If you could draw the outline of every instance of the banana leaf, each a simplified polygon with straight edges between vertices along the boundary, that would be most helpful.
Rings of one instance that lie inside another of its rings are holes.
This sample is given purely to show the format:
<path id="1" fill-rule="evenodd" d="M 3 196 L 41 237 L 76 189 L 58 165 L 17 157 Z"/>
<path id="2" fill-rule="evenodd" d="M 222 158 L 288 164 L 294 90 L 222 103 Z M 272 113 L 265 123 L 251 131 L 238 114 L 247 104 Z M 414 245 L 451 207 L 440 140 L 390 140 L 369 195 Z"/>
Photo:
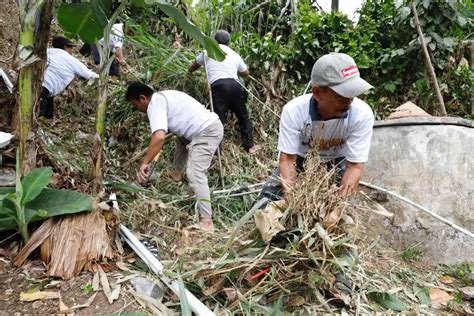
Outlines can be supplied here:
<path id="1" fill-rule="evenodd" d="M 27 222 L 39 220 L 54 216 L 76 213 L 84 211 L 92 210 L 92 200 L 90 196 L 77 192 L 66 190 L 61 190 L 45 188 L 34 199 L 25 205 L 25 215 Z M 15 192 L 15 188 L 0 188 L 0 231 L 3 231 L 15 228 L 17 226 L 16 219 L 16 214 L 11 204 L 9 204 L 7 200 L 2 199 L 6 194 Z"/>

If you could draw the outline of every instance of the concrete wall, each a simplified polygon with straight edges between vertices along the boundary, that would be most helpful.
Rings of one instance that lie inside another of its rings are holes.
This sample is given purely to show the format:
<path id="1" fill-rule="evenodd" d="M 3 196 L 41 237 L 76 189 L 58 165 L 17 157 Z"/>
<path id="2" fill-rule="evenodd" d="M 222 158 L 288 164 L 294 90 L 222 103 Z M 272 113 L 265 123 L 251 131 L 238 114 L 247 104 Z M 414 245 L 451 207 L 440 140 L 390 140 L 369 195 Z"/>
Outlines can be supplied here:
<path id="1" fill-rule="evenodd" d="M 474 233 L 474 122 L 455 118 L 404 118 L 390 121 L 377 122 L 374 129 L 370 157 L 364 173 L 363 180 L 395 192 L 429 209 Z M 425 254 L 425 259 L 439 263 L 474 262 L 474 239 L 455 230 L 421 211 L 391 197 L 383 206 L 396 215 L 390 220 L 379 217 L 380 233 L 385 241 L 395 248 L 402 249 L 415 243 Z"/>

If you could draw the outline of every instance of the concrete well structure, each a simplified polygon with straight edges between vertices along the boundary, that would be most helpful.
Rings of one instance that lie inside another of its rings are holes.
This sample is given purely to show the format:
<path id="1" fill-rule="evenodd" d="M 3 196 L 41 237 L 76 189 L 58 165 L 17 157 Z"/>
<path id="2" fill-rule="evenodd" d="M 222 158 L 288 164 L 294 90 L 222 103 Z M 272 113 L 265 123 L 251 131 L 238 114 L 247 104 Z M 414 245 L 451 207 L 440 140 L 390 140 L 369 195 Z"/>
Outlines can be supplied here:
<path id="1" fill-rule="evenodd" d="M 374 130 L 370 155 L 363 177 L 365 181 L 397 193 L 425 207 L 473 233 L 474 230 L 474 122 L 458 118 L 420 117 L 412 117 L 376 122 Z M 380 223 L 372 222 L 371 225 L 378 225 L 377 230 L 385 242 L 397 250 L 414 244 L 424 252 L 424 258 L 432 262 L 447 263 L 474 262 L 474 239 L 456 230 L 416 208 L 389 196 L 389 202 L 380 203 L 388 210 L 394 213 L 394 218 L 377 217 Z"/>

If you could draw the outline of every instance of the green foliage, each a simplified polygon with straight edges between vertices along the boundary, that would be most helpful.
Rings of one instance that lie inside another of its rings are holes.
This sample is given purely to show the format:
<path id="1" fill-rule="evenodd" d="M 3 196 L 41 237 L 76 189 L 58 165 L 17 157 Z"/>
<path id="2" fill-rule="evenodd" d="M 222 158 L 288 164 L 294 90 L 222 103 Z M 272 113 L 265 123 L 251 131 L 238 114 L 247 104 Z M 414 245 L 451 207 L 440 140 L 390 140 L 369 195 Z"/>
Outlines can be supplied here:
<path id="1" fill-rule="evenodd" d="M 191 316 L 191 310 L 189 306 L 186 294 L 186 289 L 183 281 L 181 275 L 178 275 L 179 296 L 180 300 L 181 311 L 181 315 L 187 316 Z"/>
<path id="2" fill-rule="evenodd" d="M 405 311 L 407 308 L 405 304 L 400 301 L 397 297 L 391 294 L 383 292 L 369 292 L 367 296 L 372 300 L 379 304 L 380 305 L 385 308 L 396 311 Z"/>
<path id="3" fill-rule="evenodd" d="M 45 188 L 50 182 L 53 174 L 51 168 L 47 167 L 35 169 L 29 173 L 21 180 L 19 174 L 19 160 L 17 156 L 17 169 L 16 188 L 0 188 L 0 232 L 18 227 L 25 242 L 28 240 L 28 224 L 33 221 L 59 215 L 75 213 L 92 209 L 92 204 L 91 199 L 86 195 L 76 192 L 65 190 L 57 190 Z"/>
<path id="4" fill-rule="evenodd" d="M 112 2 L 109 0 L 92 0 L 91 2 L 71 4 L 61 4 L 58 13 L 58 20 L 60 24 L 66 32 L 76 35 L 88 43 L 93 43 L 102 38 L 112 12 Z M 194 39 L 203 47 L 207 50 L 209 56 L 217 60 L 222 60 L 226 57 L 215 40 L 208 37 L 201 33 L 184 15 L 180 10 L 164 1 L 154 0 L 145 0 L 144 4 L 153 4 L 160 8 L 167 16 L 171 17 L 182 30 L 189 36 Z"/>
<path id="5" fill-rule="evenodd" d="M 474 271 L 474 265 L 470 264 L 466 262 L 467 263 L 456 264 L 448 266 L 446 270 L 448 274 L 460 281 L 464 284 L 469 285 L 474 285 L 474 282 L 470 276 Z"/>
<path id="6" fill-rule="evenodd" d="M 407 261 L 417 261 L 421 260 L 423 256 L 423 252 L 413 245 L 409 246 L 400 254 L 401 258 Z"/>
<path id="7" fill-rule="evenodd" d="M 94 43 L 103 37 L 103 21 L 100 14 L 95 15 L 96 10 L 92 10 L 92 3 L 62 4 L 58 10 L 58 21 L 62 27 L 67 33 L 77 35 L 87 43 Z"/>
<path id="8" fill-rule="evenodd" d="M 415 295 L 418 299 L 421 304 L 427 305 L 431 304 L 431 298 L 429 292 L 429 288 L 419 288 L 415 286 L 414 285 L 413 291 Z"/>
<path id="9" fill-rule="evenodd" d="M 93 287 L 91 283 L 88 283 L 84 284 L 81 288 L 82 292 L 86 295 L 90 294 L 93 290 Z"/>

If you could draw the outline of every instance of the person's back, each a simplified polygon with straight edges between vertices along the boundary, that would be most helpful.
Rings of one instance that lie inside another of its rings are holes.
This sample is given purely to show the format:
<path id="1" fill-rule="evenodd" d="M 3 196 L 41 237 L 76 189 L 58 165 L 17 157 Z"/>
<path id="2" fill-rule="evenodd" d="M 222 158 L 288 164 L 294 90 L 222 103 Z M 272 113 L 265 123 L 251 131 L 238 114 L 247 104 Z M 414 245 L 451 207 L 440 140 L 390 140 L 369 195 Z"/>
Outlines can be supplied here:
<path id="1" fill-rule="evenodd" d="M 71 55 L 76 45 L 66 38 L 61 36 L 55 36 L 52 41 L 53 48 L 49 48 L 47 51 L 47 65 L 42 86 L 40 105 L 39 116 L 48 119 L 52 119 L 54 111 L 54 97 L 62 92 L 70 83 L 76 75 L 88 80 L 92 78 L 96 78 L 99 76 L 89 69 L 80 61 Z"/>
<path id="2" fill-rule="evenodd" d="M 62 92 L 70 83 L 74 78 L 77 75 L 85 79 L 90 79 L 97 76 L 96 74 L 87 68 L 87 67 L 74 57 L 64 50 L 59 48 L 49 48 L 47 51 L 47 65 L 44 79 L 43 86 L 49 90 L 50 95 L 54 96 Z"/>
<path id="3" fill-rule="evenodd" d="M 242 59 L 239 54 L 238 54 L 228 46 L 223 44 L 219 44 L 219 46 L 226 54 L 226 58 L 222 61 L 217 61 L 213 59 L 208 57 L 205 51 L 196 57 L 196 61 L 201 64 L 204 64 L 204 57 L 206 62 L 208 78 L 211 85 L 216 81 L 220 79 L 233 79 L 238 80 L 238 73 L 242 73 L 247 70 L 247 66 Z"/>
<path id="4" fill-rule="evenodd" d="M 161 129 L 172 132 L 189 140 L 201 132 L 218 119 L 218 117 L 215 113 L 211 112 L 195 99 L 183 92 L 175 90 L 163 90 L 165 91 L 156 92 L 152 95 L 147 112 L 149 119 L 152 132 Z"/>

